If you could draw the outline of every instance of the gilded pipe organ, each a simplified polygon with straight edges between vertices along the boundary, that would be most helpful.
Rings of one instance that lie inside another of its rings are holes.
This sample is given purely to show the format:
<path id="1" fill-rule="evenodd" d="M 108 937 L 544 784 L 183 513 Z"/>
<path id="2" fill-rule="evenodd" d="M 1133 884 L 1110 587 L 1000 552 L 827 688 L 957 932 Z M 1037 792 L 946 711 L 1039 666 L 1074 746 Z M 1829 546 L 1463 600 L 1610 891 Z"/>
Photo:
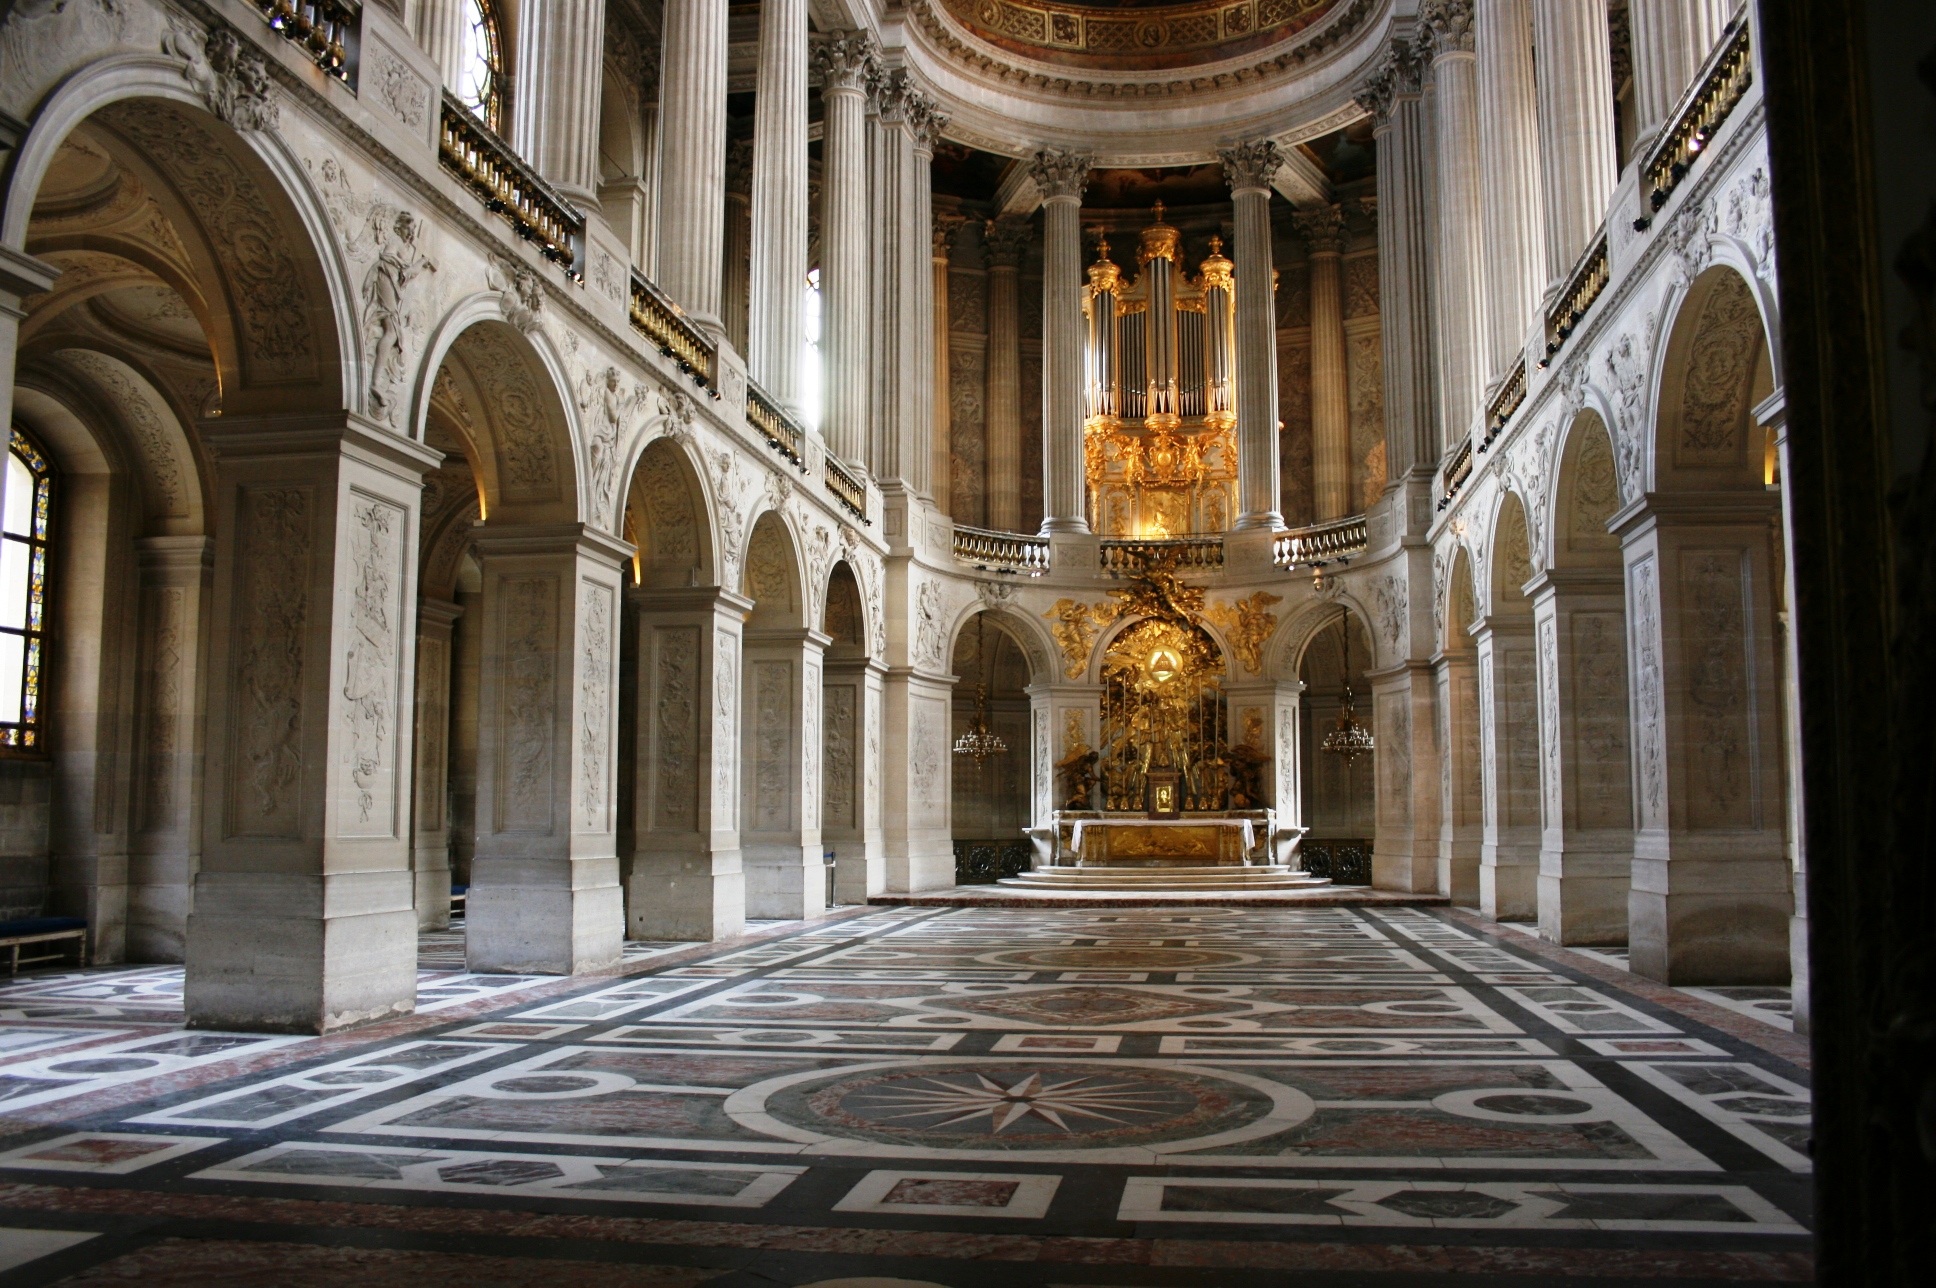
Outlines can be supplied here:
<path id="1" fill-rule="evenodd" d="M 1193 280 L 1182 267 L 1180 231 L 1164 221 L 1162 203 L 1155 204 L 1155 222 L 1141 231 L 1136 278 L 1126 282 L 1104 239 L 1090 268 L 1084 296 L 1086 380 L 1084 455 L 1090 525 L 1101 536 L 1150 539 L 1227 530 L 1237 502 L 1234 270 L 1217 237 Z"/>

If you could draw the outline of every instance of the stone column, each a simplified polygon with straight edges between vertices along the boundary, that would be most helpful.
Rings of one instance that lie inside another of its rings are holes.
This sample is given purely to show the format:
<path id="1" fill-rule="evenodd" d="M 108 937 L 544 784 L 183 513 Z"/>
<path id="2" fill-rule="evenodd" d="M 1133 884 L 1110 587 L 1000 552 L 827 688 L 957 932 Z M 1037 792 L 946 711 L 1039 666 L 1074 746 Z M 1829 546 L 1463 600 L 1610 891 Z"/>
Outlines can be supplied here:
<path id="1" fill-rule="evenodd" d="M 885 889 L 886 869 L 880 813 L 879 731 L 886 667 L 871 658 L 840 658 L 826 661 L 823 714 L 823 778 L 822 841 L 836 852 L 835 893 L 839 904 L 860 904 Z"/>
<path id="2" fill-rule="evenodd" d="M 824 115 L 822 152 L 823 204 L 821 231 L 824 379 L 823 427 L 829 450 L 849 468 L 865 468 L 868 419 L 870 297 L 866 87 L 877 66 L 872 41 L 863 33 L 838 31 L 815 49 L 816 65 L 821 78 Z"/>
<path id="3" fill-rule="evenodd" d="M 1476 14 L 1477 83 L 1479 90 L 1479 151 L 1485 207 L 1484 234 L 1488 340 L 1484 363 L 1488 378 L 1496 378 L 1508 370 L 1523 350 L 1528 330 L 1539 309 L 1546 273 L 1538 124 L 1529 0 L 1478 0 Z"/>
<path id="4" fill-rule="evenodd" d="M 1618 570 L 1550 569 L 1536 575 L 1533 592 L 1540 707 L 1542 832 L 1537 898 L 1541 937 L 1562 944 L 1625 944 L 1633 846 L 1630 752 L 1628 742 L 1626 632 L 1622 581 Z"/>
<path id="5" fill-rule="evenodd" d="M 1405 662 L 1395 667 L 1369 673 L 1377 740 L 1377 808 L 1372 865 L 1374 887 L 1420 893 L 1438 891 L 1441 788 L 1435 729 L 1435 677 L 1430 663 Z"/>
<path id="6" fill-rule="evenodd" d="M 930 168 L 933 146 L 943 119 L 934 112 L 932 102 L 913 85 L 906 72 L 897 70 L 880 78 L 875 87 L 879 123 L 875 135 L 874 181 L 878 198 L 870 228 L 878 268 L 874 293 L 876 330 L 873 471 L 885 489 L 926 496 L 930 492 L 933 367 L 933 285 L 931 240 L 921 234 L 932 227 Z"/>
<path id="7" fill-rule="evenodd" d="M 713 588 L 627 592 L 638 629 L 635 690 L 637 698 L 633 847 L 626 883 L 627 929 L 631 938 L 651 940 L 714 940 L 735 937 L 745 928 L 746 896 L 739 828 L 739 670 L 742 625 L 752 603 L 734 592 Z"/>
<path id="8" fill-rule="evenodd" d="M 823 697 L 822 664 L 828 636 L 811 629 L 746 631 L 740 735 L 742 770 L 741 843 L 745 869 L 747 912 L 752 917 L 790 919 L 817 916 L 825 910 L 825 880 L 821 845 L 820 706 Z"/>
<path id="9" fill-rule="evenodd" d="M 516 32 L 517 84 L 513 97 L 512 144 L 516 151 L 546 180 L 573 202 L 597 209 L 599 117 L 603 82 L 604 0 L 526 0 L 520 9 Z M 675 4 L 668 4 L 668 31 Z"/>
<path id="10" fill-rule="evenodd" d="M 1593 238 L 1608 210 L 1617 178 L 1607 0 L 1532 0 L 1538 80 L 1538 107 L 1545 215 L 1547 290 L 1562 284 Z"/>
<path id="11" fill-rule="evenodd" d="M 184 959 L 192 890 L 202 847 L 203 706 L 209 639 L 206 630 L 213 566 L 213 542 L 202 536 L 158 537 L 137 540 L 141 587 L 137 729 L 129 841 L 126 955 L 131 962 L 176 962 Z"/>
<path id="12" fill-rule="evenodd" d="M 1484 818 L 1479 870 L 1479 906 L 1483 915 L 1496 920 L 1528 920 L 1537 914 L 1537 879 L 1540 857 L 1538 679 L 1530 620 L 1495 615 L 1483 618 L 1475 626 L 1479 683 L 1478 693 Z"/>
<path id="13" fill-rule="evenodd" d="M 1270 763 L 1262 776 L 1263 801 L 1252 808 L 1272 810 L 1276 828 L 1294 831 L 1303 824 L 1302 809 L 1299 723 L 1300 697 L 1303 687 L 1300 681 L 1259 680 L 1232 683 L 1226 687 L 1230 738 L 1233 743 L 1248 746 L 1263 754 Z M 1279 835 L 1280 849 L 1288 849 L 1288 836 Z M 1277 861 L 1283 856 L 1277 852 L 1270 861 Z"/>
<path id="14" fill-rule="evenodd" d="M 1356 99 L 1373 116 L 1377 175 L 1380 303 L 1388 477 L 1398 481 L 1413 469 L 1434 466 L 1441 452 L 1435 396 L 1429 250 L 1432 228 L 1430 213 L 1431 176 L 1429 159 L 1431 133 L 1420 95 L 1420 63 L 1415 45 L 1395 42 Z"/>
<path id="15" fill-rule="evenodd" d="M 1479 168 L 1477 92 L 1471 0 L 1432 0 L 1424 10 L 1433 57 L 1437 241 L 1437 350 L 1441 417 L 1439 453 L 1450 451 L 1468 432 L 1480 407 L 1486 372 L 1487 325 L 1485 292 L 1484 217 Z"/>
<path id="16" fill-rule="evenodd" d="M 807 0 L 761 0 L 753 151 L 751 280 L 753 299 L 749 307 L 748 374 L 784 407 L 798 415 L 801 406 L 800 369 L 804 339 L 802 316 L 808 266 L 808 69 Z"/>
<path id="17" fill-rule="evenodd" d="M 659 227 L 656 248 L 659 284 L 700 326 L 717 331 L 721 324 L 721 244 L 724 222 L 725 109 L 728 41 L 726 0 L 665 0 L 663 16 L 663 49 L 661 62 Z"/>
<path id="18" fill-rule="evenodd" d="M 1269 206 L 1272 178 L 1283 162 L 1275 144 L 1265 139 L 1221 151 L 1220 156 L 1233 199 L 1236 288 L 1235 326 L 1236 332 L 1237 433 L 1240 510 L 1233 529 L 1281 529 L 1275 313 Z"/>
<path id="19" fill-rule="evenodd" d="M 184 1004 L 190 1027 L 317 1033 L 410 1012 L 414 1008 L 417 928 L 412 905 L 408 792 L 413 730 L 404 713 L 414 692 L 417 539 L 422 476 L 442 455 L 349 413 L 303 418 L 300 426 L 224 417 L 221 432 L 204 434 L 218 461 L 211 510 L 217 536 L 207 712 L 203 850 L 188 924 Z"/>
<path id="20" fill-rule="evenodd" d="M 1438 745 L 1440 752 L 1440 821 L 1437 890 L 1457 905 L 1476 907 L 1479 903 L 1479 876 L 1484 817 L 1478 682 L 1475 658 L 1469 649 L 1438 654 L 1433 660 L 1438 701 Z"/>
<path id="21" fill-rule="evenodd" d="M 415 34 L 418 44 L 438 66 L 444 87 L 454 92 L 459 91 L 463 65 L 463 41 L 468 15 L 468 5 L 461 0 L 418 0 L 415 17 Z"/>
<path id="22" fill-rule="evenodd" d="M 1614 518 L 1625 562 L 1637 823 L 1629 914 L 1630 962 L 1635 973 L 1668 983 L 1781 984 L 1789 979 L 1790 874 L 1784 847 L 1770 545 L 1776 498 L 1759 493 L 1655 494 Z"/>
<path id="23" fill-rule="evenodd" d="M 1083 322 L 1081 308 L 1083 274 L 1080 220 L 1081 201 L 1091 167 L 1091 158 L 1045 148 L 1036 155 L 1031 173 L 1044 199 L 1045 247 L 1042 387 L 1043 391 L 1044 532 L 1087 533 L 1082 432 L 1082 350 Z"/>
<path id="24" fill-rule="evenodd" d="M 580 524 L 485 526 L 477 528 L 477 548 L 483 567 L 483 652 L 479 707 L 476 845 L 467 903 L 468 968 L 476 972 L 574 974 L 609 966 L 619 958 L 625 928 L 616 849 L 616 682 L 622 566 L 632 548 Z"/>
<path id="25" fill-rule="evenodd" d="M 1809 1032 L 1812 1024 L 1810 981 L 1809 977 L 1806 824 L 1798 677 L 1799 662 L 1795 629 L 1796 596 L 1793 504 L 1791 458 L 1784 392 L 1779 392 L 1753 409 L 1754 421 L 1774 429 L 1782 502 L 1782 606 L 1780 640 L 1783 752 L 1783 780 L 1793 908 L 1790 923 L 1792 1018 L 1797 1033 Z"/>
<path id="26" fill-rule="evenodd" d="M 987 457 L 986 487 L 987 527 L 1002 531 L 1018 531 L 1021 523 L 1021 476 L 1022 436 L 1020 398 L 1021 361 L 1020 352 L 1019 267 L 1032 233 L 1027 222 L 1013 218 L 989 222 L 984 238 L 988 259 L 987 297 L 988 353 L 985 394 Z"/>
<path id="27" fill-rule="evenodd" d="M 1643 149 L 1660 132 L 1706 58 L 1720 39 L 1733 6 L 1729 0 L 1649 0 L 1629 6 L 1634 66 L 1636 123 L 1636 151 Z"/>
<path id="28" fill-rule="evenodd" d="M 947 488 L 945 472 L 937 485 L 934 469 L 935 415 L 937 400 L 938 347 L 948 343 L 945 330 L 937 334 L 936 276 L 933 265 L 932 161 L 946 121 L 926 94 L 911 100 L 908 114 L 913 147 L 907 207 L 910 230 L 930 229 L 925 256 L 918 234 L 906 239 L 911 259 L 907 274 L 915 289 L 910 299 L 912 396 L 906 455 L 915 468 L 908 481 L 914 493 L 932 498 Z M 939 283 L 944 301 L 946 294 L 945 259 Z"/>
<path id="29" fill-rule="evenodd" d="M 1294 223 L 1307 248 L 1309 264 L 1311 406 L 1316 517 L 1320 523 L 1352 514 L 1350 417 L 1343 322 L 1341 257 L 1344 241 L 1343 213 L 1336 205 L 1319 205 L 1295 211 Z"/>
<path id="30" fill-rule="evenodd" d="M 753 236 L 751 205 L 752 145 L 750 140 L 738 140 L 728 144 L 724 203 L 723 256 L 721 267 L 721 326 L 727 341 L 743 354 L 748 342 L 751 293 L 750 261 Z"/>
<path id="31" fill-rule="evenodd" d="M 453 627 L 464 611 L 457 603 L 424 597 L 418 608 L 413 833 L 414 900 L 419 930 L 443 930 L 449 928 L 451 900 L 450 820 L 448 816 Z"/>
<path id="32" fill-rule="evenodd" d="M 952 441 L 950 394 L 951 379 L 949 278 L 950 272 L 950 241 L 964 220 L 960 215 L 935 215 L 931 238 L 931 295 L 933 303 L 932 398 L 932 424 L 930 477 L 936 508 L 944 514 L 951 514 Z"/>

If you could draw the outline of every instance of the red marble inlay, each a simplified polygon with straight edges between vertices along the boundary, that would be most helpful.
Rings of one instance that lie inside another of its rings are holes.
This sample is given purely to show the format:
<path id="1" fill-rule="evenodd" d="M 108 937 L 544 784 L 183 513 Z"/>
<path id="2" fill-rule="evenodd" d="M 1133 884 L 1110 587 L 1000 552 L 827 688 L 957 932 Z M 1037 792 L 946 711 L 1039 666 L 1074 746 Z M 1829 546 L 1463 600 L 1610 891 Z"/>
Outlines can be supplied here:
<path id="1" fill-rule="evenodd" d="M 879 1201 L 884 1204 L 940 1205 L 962 1207 L 1000 1208 L 1008 1205 L 1019 1188 L 1019 1182 L 928 1178 L 904 1178 L 896 1183 Z"/>

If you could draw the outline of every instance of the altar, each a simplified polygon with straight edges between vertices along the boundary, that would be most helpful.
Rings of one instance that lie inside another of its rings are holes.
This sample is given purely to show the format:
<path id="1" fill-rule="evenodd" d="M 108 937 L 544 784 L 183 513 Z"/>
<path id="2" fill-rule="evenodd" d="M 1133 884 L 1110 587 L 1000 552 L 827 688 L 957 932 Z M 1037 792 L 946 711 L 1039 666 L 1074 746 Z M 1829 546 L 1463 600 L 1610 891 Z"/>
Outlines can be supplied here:
<path id="1" fill-rule="evenodd" d="M 1075 819 L 1070 828 L 1070 848 L 1079 866 L 1148 866 L 1203 865 L 1239 866 L 1255 859 L 1267 861 L 1267 855 L 1257 854 L 1260 838 L 1251 818 L 1198 817 L 1173 819 L 1119 818 Z"/>

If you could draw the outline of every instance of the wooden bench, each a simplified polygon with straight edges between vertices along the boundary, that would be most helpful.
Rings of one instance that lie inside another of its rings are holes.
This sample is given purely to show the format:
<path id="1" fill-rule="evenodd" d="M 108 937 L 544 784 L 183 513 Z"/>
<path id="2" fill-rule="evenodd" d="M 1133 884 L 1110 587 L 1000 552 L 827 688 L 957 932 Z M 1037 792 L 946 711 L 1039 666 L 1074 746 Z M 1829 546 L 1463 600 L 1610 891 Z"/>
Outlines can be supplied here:
<path id="1" fill-rule="evenodd" d="M 453 885 L 451 889 L 451 915 L 454 919 L 465 915 L 468 885 Z"/>
<path id="2" fill-rule="evenodd" d="M 0 948 L 10 952 L 10 974 L 16 976 L 21 966 L 60 960 L 71 950 L 75 954 L 76 964 L 85 967 L 88 963 L 87 924 L 83 918 L 55 917 L 39 917 L 0 922 Z M 31 951 L 37 947 L 43 949 L 38 955 L 22 957 L 23 948 Z"/>

